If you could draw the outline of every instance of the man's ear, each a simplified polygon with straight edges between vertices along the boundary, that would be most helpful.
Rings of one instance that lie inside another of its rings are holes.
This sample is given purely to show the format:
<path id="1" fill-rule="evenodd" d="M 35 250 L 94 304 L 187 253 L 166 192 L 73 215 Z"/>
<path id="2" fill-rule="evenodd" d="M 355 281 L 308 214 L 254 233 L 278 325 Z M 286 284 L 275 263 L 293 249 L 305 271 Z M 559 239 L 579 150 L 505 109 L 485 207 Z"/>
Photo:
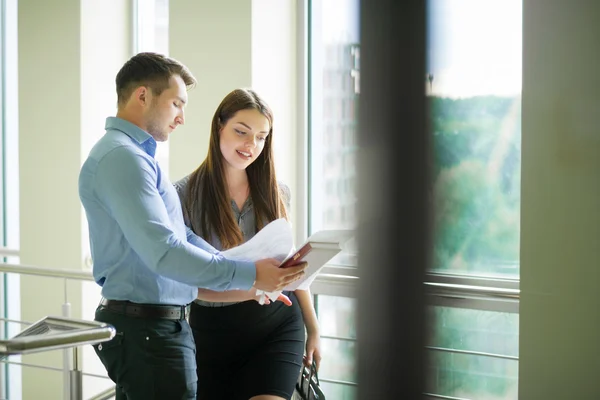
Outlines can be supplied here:
<path id="1" fill-rule="evenodd" d="M 151 99 L 151 95 L 150 92 L 147 87 L 143 86 L 140 86 L 135 90 L 134 94 L 136 101 L 141 105 L 143 106 L 148 105 Z"/>

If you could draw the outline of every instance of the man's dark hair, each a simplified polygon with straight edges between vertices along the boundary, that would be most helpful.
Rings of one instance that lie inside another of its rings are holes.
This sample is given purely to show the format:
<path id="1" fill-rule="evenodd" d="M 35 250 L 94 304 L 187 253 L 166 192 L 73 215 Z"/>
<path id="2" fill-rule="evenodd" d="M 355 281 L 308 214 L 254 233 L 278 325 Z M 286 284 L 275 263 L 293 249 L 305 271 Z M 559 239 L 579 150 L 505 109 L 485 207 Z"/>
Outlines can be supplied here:
<path id="1" fill-rule="evenodd" d="M 160 54 L 149 52 L 143 52 L 135 55 L 126 62 L 116 76 L 116 88 L 119 105 L 124 105 L 131 95 L 134 89 L 140 86 L 148 86 L 154 95 L 159 96 L 163 91 L 169 87 L 169 81 L 172 76 L 179 75 L 182 79 L 188 89 L 192 87 L 196 84 L 196 80 L 187 67 L 178 61 Z"/>

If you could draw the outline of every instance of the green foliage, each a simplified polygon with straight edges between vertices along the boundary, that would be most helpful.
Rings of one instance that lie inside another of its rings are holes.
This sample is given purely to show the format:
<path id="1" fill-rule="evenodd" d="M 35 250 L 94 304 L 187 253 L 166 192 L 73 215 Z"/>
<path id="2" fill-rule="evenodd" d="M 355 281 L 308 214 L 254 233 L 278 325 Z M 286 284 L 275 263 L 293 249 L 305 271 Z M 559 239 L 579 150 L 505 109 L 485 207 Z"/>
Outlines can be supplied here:
<path id="1" fill-rule="evenodd" d="M 434 268 L 462 272 L 476 272 L 484 274 L 518 274 L 520 183 L 520 98 L 502 98 L 489 96 L 463 99 L 431 98 L 434 153 L 435 236 L 434 259 Z"/>
<path id="2" fill-rule="evenodd" d="M 489 96 L 460 99 L 431 98 L 431 115 L 434 151 L 434 194 L 435 226 L 433 268 L 447 272 L 466 273 L 480 275 L 504 275 L 519 277 L 520 156 L 521 150 L 520 98 L 502 98 Z M 464 398 L 495 399 L 512 398 L 516 396 L 518 363 L 515 361 L 468 355 L 432 352 L 429 374 L 431 392 Z M 434 307 L 429 317 L 433 328 L 429 341 L 432 346 L 518 356 L 518 315 L 484 311 Z"/>

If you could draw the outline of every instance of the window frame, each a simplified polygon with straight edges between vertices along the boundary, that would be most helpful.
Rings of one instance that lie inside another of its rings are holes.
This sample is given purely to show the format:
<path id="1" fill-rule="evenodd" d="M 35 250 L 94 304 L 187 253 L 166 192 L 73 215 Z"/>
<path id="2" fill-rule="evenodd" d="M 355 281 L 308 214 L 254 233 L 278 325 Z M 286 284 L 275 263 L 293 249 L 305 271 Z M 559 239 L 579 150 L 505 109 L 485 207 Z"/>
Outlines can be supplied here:
<path id="1" fill-rule="evenodd" d="M 311 70 L 312 50 L 314 37 L 310 29 L 312 21 L 310 9 L 321 0 L 299 0 L 297 4 L 298 26 L 298 86 L 301 106 L 298 111 L 299 115 L 299 141 L 302 145 L 297 148 L 297 158 L 299 165 L 299 174 L 298 187 L 301 189 L 296 197 L 299 211 L 298 219 L 305 222 L 296 224 L 297 233 L 299 238 L 306 238 L 311 228 L 310 216 L 316 211 L 311 210 L 311 195 L 314 182 L 311 178 L 312 152 L 312 144 L 311 137 L 313 129 L 312 121 L 314 114 L 311 110 L 315 104 L 311 84 L 314 75 Z M 496 302 L 503 305 L 502 309 L 518 312 L 518 308 L 511 306 L 504 306 L 504 303 L 512 303 L 519 298 L 519 285 L 520 279 L 514 278 L 493 277 L 474 274 L 453 274 L 429 270 L 426 275 L 427 279 L 424 283 L 428 292 L 440 298 L 442 303 L 448 300 L 448 305 L 454 306 L 457 302 L 450 301 L 446 294 L 462 295 L 466 300 L 472 295 L 471 301 L 466 303 L 467 308 L 476 308 L 477 304 L 483 304 L 482 300 L 475 299 L 476 293 L 483 297 L 489 297 L 495 299 L 491 304 Z M 351 263 L 343 265 L 339 263 L 329 263 L 323 269 L 316 281 L 320 293 L 330 287 L 351 287 L 359 276 L 359 269 L 356 263 Z M 350 289 L 348 296 L 355 291 Z M 355 256 L 348 259 L 356 261 Z M 510 300 L 501 300 L 510 296 Z"/>
<path id="2" fill-rule="evenodd" d="M 314 118 L 318 118 L 314 111 L 316 103 L 318 108 L 323 103 L 316 100 L 311 85 L 312 81 L 319 76 L 312 71 L 313 51 L 315 35 L 311 28 L 314 21 L 312 17 L 312 7 L 325 0 L 299 0 L 297 4 L 298 50 L 297 56 L 298 64 L 298 91 L 300 98 L 298 116 L 299 128 L 298 132 L 300 145 L 297 150 L 297 158 L 299 165 L 298 188 L 298 222 L 296 226 L 298 238 L 306 238 L 312 227 L 311 217 L 316 211 L 311 208 L 311 196 L 313 192 L 312 165 L 313 160 L 312 135 L 315 124 Z M 428 306 L 437 306 L 519 314 L 520 278 L 510 278 L 483 276 L 472 274 L 454 274 L 427 270 L 423 288 Z M 317 304 L 319 295 L 337 296 L 357 298 L 357 289 L 360 270 L 354 257 L 354 263 L 343 265 L 332 263 L 327 263 L 310 288 Z M 474 352 L 469 352 L 453 349 L 426 347 L 430 351 L 444 351 L 454 353 L 481 355 Z M 518 361 L 518 357 L 495 354 L 482 354 L 490 357 L 514 359 Z M 452 398 L 432 393 L 426 393 L 427 398 Z M 356 382 L 331 382 L 355 386 Z M 339 336 L 338 340 L 349 340 Z"/>
<path id="3" fill-rule="evenodd" d="M 19 192 L 19 178 L 18 131 L 19 127 L 18 100 L 18 28 L 17 24 L 18 4 L 17 0 L 0 0 L 0 108 L 2 115 L 2 122 L 0 126 L 0 178 L 1 192 L 0 205 L 2 209 L 0 219 L 2 247 L 12 249 L 20 249 Z M 21 326 L 10 322 L 21 319 L 20 312 L 21 297 L 20 286 L 20 275 L 3 273 L 0 276 L 0 316 L 5 320 L 0 323 L 0 330 L 3 337 L 12 337 L 20 331 Z M 2 363 L 0 367 L 0 397 L 14 398 L 21 397 L 22 387 L 22 366 Z M 18 250 L 16 255 L 2 257 L 4 262 L 19 263 Z M 20 362 L 22 356 L 13 356 L 15 362 Z"/>

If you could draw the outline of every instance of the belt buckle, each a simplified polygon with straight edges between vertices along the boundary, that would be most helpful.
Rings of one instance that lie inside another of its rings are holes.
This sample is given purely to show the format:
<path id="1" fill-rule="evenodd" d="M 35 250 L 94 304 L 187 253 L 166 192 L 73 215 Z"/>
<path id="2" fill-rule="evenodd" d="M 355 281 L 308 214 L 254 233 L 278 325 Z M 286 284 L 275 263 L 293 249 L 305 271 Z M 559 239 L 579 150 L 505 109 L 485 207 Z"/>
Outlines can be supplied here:
<path id="1" fill-rule="evenodd" d="M 190 309 L 190 305 L 186 305 L 182 306 L 182 320 L 187 320 L 187 319 L 189 316 Z"/>

